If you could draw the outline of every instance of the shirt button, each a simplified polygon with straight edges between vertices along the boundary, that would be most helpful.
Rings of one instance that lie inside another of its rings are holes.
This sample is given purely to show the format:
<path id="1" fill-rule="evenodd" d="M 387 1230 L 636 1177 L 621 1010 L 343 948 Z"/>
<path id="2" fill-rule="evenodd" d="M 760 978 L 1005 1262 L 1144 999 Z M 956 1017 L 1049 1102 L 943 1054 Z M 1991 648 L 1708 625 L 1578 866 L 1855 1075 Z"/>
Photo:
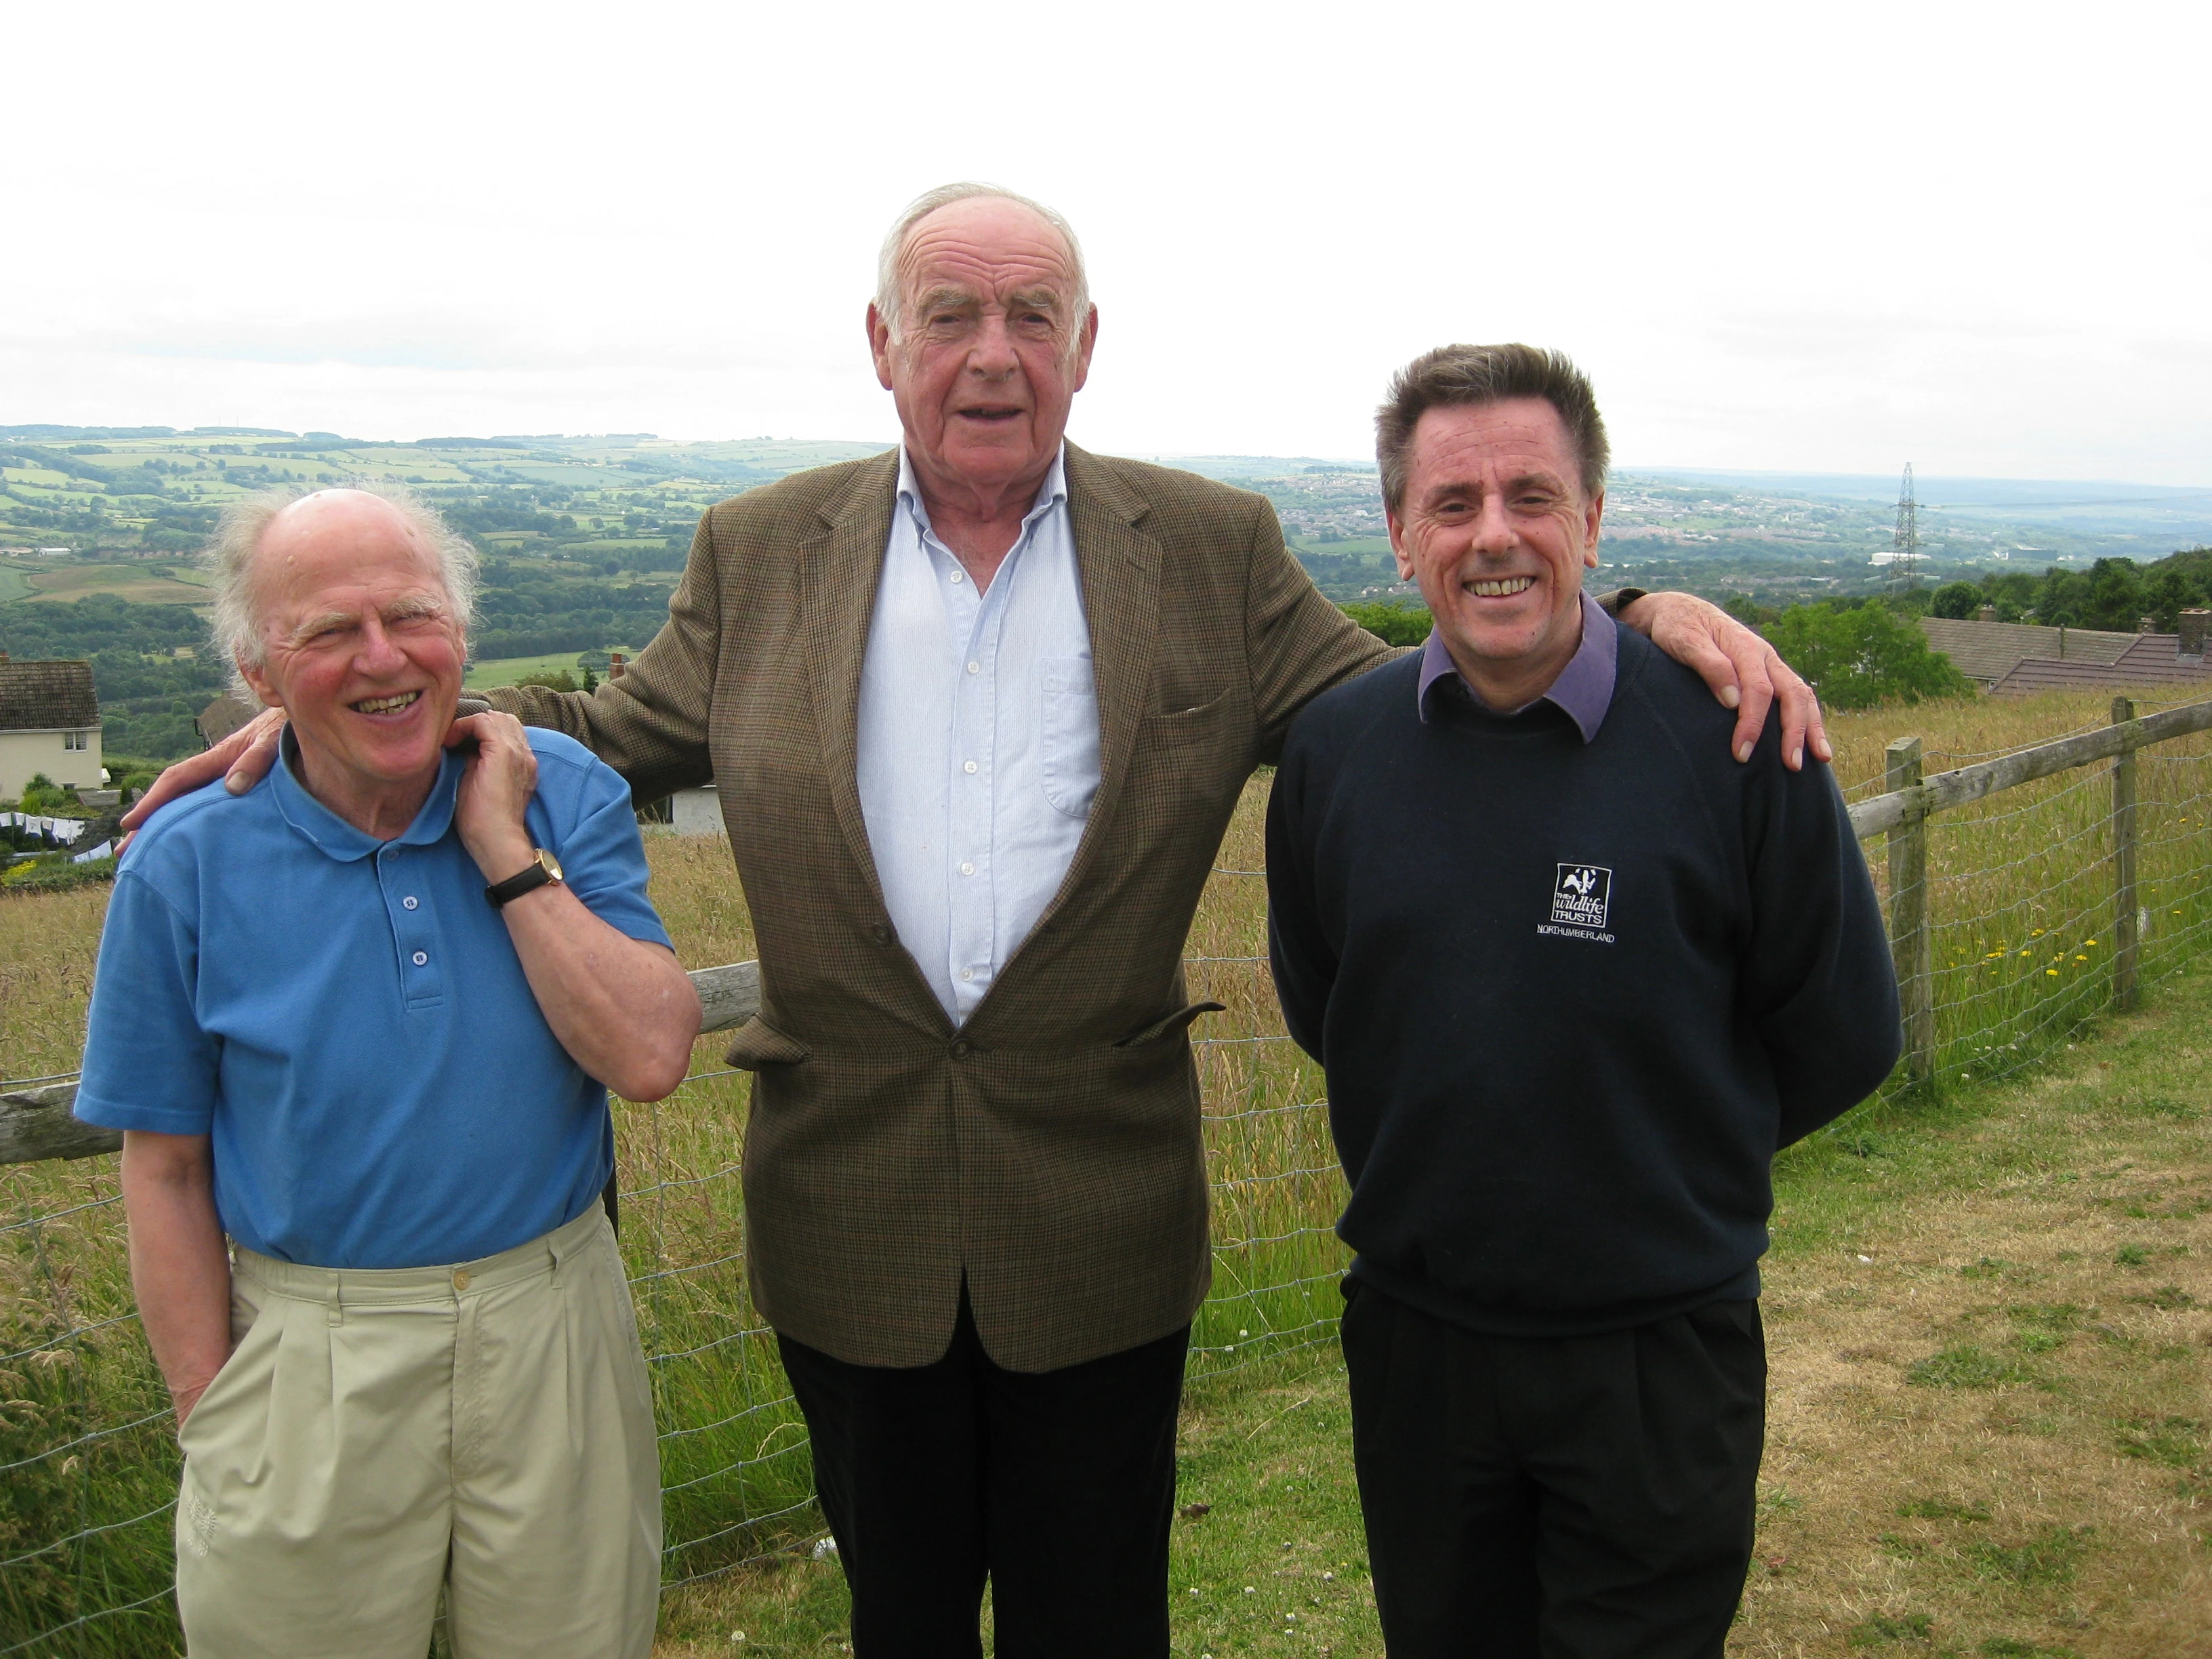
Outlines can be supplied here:
<path id="1" fill-rule="evenodd" d="M 453 1283 L 457 1291 L 466 1291 L 471 1282 L 471 1276 L 465 1268 L 456 1268 L 453 1274 Z"/>
<path id="2" fill-rule="evenodd" d="M 951 574 L 950 580 L 952 584 L 958 585 L 963 581 L 963 574 L 957 570 Z"/>
<path id="3" fill-rule="evenodd" d="M 963 861 L 959 867 L 960 872 L 963 876 L 973 875 L 975 868 L 973 863 L 969 861 Z"/>
<path id="4" fill-rule="evenodd" d="M 427 953 L 420 951 L 413 953 L 411 959 L 414 964 L 418 967 L 426 965 L 428 959 Z"/>
<path id="5" fill-rule="evenodd" d="M 963 763 L 963 771 L 968 774 L 972 775 L 975 774 L 979 769 L 976 762 L 971 759 Z"/>
<path id="6" fill-rule="evenodd" d="M 975 661 L 969 661 L 966 665 L 966 672 L 972 676 L 980 672 L 980 663 Z"/>
<path id="7" fill-rule="evenodd" d="M 973 968 L 965 968 L 962 969 L 960 976 L 963 981 L 971 981 L 975 975 Z"/>
<path id="8" fill-rule="evenodd" d="M 417 909 L 419 902 L 416 896 L 408 895 L 402 901 L 404 908 L 410 911 Z"/>

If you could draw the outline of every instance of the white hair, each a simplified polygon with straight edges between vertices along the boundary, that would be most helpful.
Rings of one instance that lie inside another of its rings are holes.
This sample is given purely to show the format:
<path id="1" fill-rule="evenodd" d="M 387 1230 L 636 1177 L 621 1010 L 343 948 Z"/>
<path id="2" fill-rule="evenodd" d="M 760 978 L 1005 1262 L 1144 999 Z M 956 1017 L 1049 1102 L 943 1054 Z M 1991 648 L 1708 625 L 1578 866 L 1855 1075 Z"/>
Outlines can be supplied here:
<path id="1" fill-rule="evenodd" d="M 918 197 L 902 212 L 884 240 L 879 256 L 875 307 L 895 343 L 902 337 L 905 319 L 900 268 L 914 230 L 921 222 L 943 207 L 969 199 L 992 198 L 1010 201 L 1034 213 L 1057 233 L 1066 246 L 1073 288 L 1070 299 L 1070 351 L 1080 336 L 1091 304 L 1085 262 L 1079 240 L 1069 221 L 1052 208 L 1005 187 L 988 183 L 968 181 L 943 185 Z"/>
<path id="2" fill-rule="evenodd" d="M 223 510 L 214 538 L 201 555 L 201 562 L 212 579 L 211 630 L 216 646 L 232 665 L 233 690 L 251 696 L 236 665 L 241 662 L 259 667 L 266 656 L 254 579 L 255 557 L 270 524 L 284 508 L 320 490 L 294 486 L 268 489 L 235 501 Z M 475 548 L 427 502 L 405 486 L 376 479 L 330 486 L 368 494 L 389 504 L 435 556 L 452 616 L 465 635 L 471 622 L 478 580 L 478 561 Z"/>

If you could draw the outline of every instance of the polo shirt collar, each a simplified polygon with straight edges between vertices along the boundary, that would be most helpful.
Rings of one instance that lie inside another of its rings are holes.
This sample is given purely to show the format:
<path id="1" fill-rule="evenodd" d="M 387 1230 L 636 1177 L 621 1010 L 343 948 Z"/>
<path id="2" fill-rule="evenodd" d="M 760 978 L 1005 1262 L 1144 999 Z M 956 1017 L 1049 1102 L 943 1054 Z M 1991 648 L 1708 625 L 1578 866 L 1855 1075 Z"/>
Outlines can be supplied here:
<path id="1" fill-rule="evenodd" d="M 277 810 L 290 827 L 331 859 L 347 863 L 375 854 L 388 845 L 429 845 L 442 839 L 450 827 L 459 781 L 466 763 L 455 750 L 444 750 L 438 776 L 425 802 L 406 830 L 391 842 L 381 842 L 345 821 L 312 796 L 299 775 L 296 737 L 288 725 L 281 740 L 278 761 L 271 780 Z"/>
<path id="2" fill-rule="evenodd" d="M 1587 591 L 1581 593 L 1582 635 L 1577 652 L 1543 696 L 1534 701 L 1552 702 L 1575 722 L 1586 744 L 1595 740 L 1609 706 L 1616 681 L 1619 641 L 1614 623 Z M 1433 628 L 1425 645 L 1417 684 L 1417 712 L 1424 724 L 1428 720 L 1430 689 L 1446 676 L 1463 682 L 1439 633 Z M 1510 713 L 1521 714 L 1534 702 Z"/>

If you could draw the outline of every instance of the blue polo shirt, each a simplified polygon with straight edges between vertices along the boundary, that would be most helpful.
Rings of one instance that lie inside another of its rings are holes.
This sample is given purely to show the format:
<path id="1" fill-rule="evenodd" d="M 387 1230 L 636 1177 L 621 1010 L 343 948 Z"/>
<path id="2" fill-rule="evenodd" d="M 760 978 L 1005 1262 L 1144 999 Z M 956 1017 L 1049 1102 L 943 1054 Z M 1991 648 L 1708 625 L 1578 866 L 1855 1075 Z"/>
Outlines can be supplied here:
<path id="1" fill-rule="evenodd" d="M 595 1202 L 613 1166 L 606 1091 L 569 1059 L 540 1012 L 505 927 L 452 822 L 463 761 L 449 752 L 427 802 L 404 835 L 383 843 L 347 823 L 309 796 L 285 755 L 265 786 L 234 798 L 218 783 L 165 807 L 139 835 L 118 872 L 100 948 L 76 1116 L 112 1128 L 211 1135 L 216 1206 L 224 1228 L 238 1243 L 277 1259 L 332 1268 L 391 1268 L 459 1262 L 492 1255 L 553 1231 Z M 568 737 L 530 729 L 539 774 L 526 823 L 535 843 L 555 853 L 574 893 L 598 916 L 629 937 L 665 945 L 670 940 L 647 896 L 647 872 L 627 785 Z"/>

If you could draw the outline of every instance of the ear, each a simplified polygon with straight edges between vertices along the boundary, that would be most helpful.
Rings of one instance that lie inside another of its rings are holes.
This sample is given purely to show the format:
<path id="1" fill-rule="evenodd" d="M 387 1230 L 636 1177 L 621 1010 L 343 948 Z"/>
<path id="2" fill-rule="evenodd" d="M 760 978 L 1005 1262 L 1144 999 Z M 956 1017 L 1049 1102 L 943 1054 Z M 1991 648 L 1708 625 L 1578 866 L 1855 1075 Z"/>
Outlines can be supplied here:
<path id="1" fill-rule="evenodd" d="M 1605 501 L 1604 493 L 1601 490 L 1588 504 L 1584 510 L 1585 545 L 1582 561 L 1587 568 L 1595 569 L 1599 564 L 1598 543 L 1600 538 L 1601 518 Z"/>
<path id="2" fill-rule="evenodd" d="M 234 660 L 239 672 L 248 685 L 268 708 L 283 708 L 282 701 L 267 675 L 265 666 L 251 664 L 241 656 L 236 656 Z"/>
<path id="3" fill-rule="evenodd" d="M 880 386 L 886 390 L 893 389 L 890 355 L 890 331 L 887 321 L 882 318 L 875 303 L 872 301 L 866 307 L 866 324 L 872 355 Z"/>
<path id="4" fill-rule="evenodd" d="M 1098 312 L 1095 304 L 1089 307 L 1078 339 L 1075 365 L 1072 379 L 1071 392 L 1080 392 L 1086 382 L 1098 329 Z"/>
<path id="5" fill-rule="evenodd" d="M 1386 520 L 1389 536 L 1400 580 L 1411 580 L 1413 576 L 1413 565 L 1410 552 L 1406 544 L 1404 528 L 1395 511 L 1386 508 Z"/>

